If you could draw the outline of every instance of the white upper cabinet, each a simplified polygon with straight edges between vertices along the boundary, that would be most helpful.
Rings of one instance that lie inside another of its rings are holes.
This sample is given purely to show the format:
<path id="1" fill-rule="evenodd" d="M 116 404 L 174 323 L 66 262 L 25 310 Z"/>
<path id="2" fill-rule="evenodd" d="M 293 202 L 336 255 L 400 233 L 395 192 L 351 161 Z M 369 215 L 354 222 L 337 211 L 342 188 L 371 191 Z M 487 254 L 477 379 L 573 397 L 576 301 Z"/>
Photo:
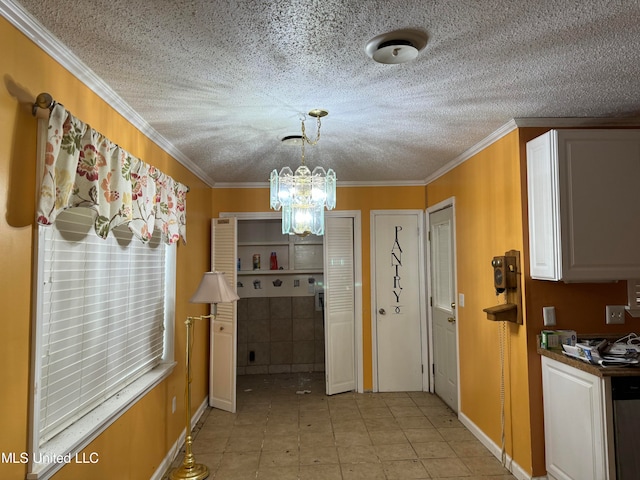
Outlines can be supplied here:
<path id="1" fill-rule="evenodd" d="M 640 278 L 640 129 L 583 129 L 579 130 L 553 130 L 527 143 L 527 170 L 530 258 L 530 272 L 533 279 L 560 280 L 568 282 L 592 282 Z"/>

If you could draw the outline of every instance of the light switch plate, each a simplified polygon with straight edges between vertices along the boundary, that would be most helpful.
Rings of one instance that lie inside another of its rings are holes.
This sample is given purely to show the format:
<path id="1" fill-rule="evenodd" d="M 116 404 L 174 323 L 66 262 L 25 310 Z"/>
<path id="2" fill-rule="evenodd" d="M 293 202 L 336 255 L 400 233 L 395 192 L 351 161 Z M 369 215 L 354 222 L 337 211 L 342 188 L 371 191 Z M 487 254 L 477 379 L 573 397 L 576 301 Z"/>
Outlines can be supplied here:
<path id="1" fill-rule="evenodd" d="M 625 324 L 625 305 L 606 305 L 606 324 Z"/>
<path id="2" fill-rule="evenodd" d="M 545 306 L 547 307 L 543 307 L 543 320 L 544 326 L 555 326 L 556 322 L 555 307 L 551 306 Z"/>

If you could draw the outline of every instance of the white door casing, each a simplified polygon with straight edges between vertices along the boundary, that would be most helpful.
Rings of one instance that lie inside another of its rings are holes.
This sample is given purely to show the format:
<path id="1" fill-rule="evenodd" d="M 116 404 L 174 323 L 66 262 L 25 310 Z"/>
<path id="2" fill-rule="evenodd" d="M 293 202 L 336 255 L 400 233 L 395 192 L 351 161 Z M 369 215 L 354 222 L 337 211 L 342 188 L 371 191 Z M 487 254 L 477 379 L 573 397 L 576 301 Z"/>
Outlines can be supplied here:
<path id="1" fill-rule="evenodd" d="M 354 268 L 353 218 L 344 217 L 325 217 L 324 255 L 325 273 L 324 277 L 325 285 L 325 350 L 326 394 L 331 395 L 356 389 L 355 321 Z"/>
<path id="2" fill-rule="evenodd" d="M 236 409 L 236 378 L 237 356 L 237 302 L 217 304 L 217 316 L 212 321 L 210 327 L 210 356 L 209 405 L 213 407 L 234 413 Z M 212 270 L 222 272 L 232 289 L 236 290 L 237 274 L 236 268 L 237 248 L 237 218 L 228 218 L 212 219 Z"/>
<path id="3" fill-rule="evenodd" d="M 429 252 L 431 303 L 432 344 L 434 379 L 434 392 L 442 398 L 453 411 L 458 412 L 458 360 L 457 337 L 457 317 L 455 267 L 455 241 L 454 210 L 453 205 L 449 204 L 429 211 Z"/>
<path id="4" fill-rule="evenodd" d="M 420 391 L 424 389 L 426 375 L 423 369 L 423 341 L 426 327 L 423 240 L 423 212 L 414 210 L 371 211 L 372 247 L 372 330 L 374 357 L 374 391 Z"/>
<path id="5" fill-rule="evenodd" d="M 353 326 L 355 338 L 352 347 L 355 362 L 356 388 L 361 394 L 364 390 L 364 377 L 361 360 L 362 354 L 362 253 L 361 216 L 360 211 L 350 210 L 335 211 L 326 212 L 325 219 L 326 227 L 330 229 L 329 234 L 325 233 L 325 242 L 331 233 L 333 224 L 332 220 L 345 218 L 350 221 L 352 229 L 353 295 L 352 306 L 354 310 L 353 319 Z M 224 265 L 231 265 L 225 272 L 233 272 L 233 283 L 228 276 L 230 285 L 235 286 L 237 281 L 236 263 L 237 259 L 237 219 L 245 220 L 271 218 L 280 218 L 281 214 L 277 212 L 222 212 L 219 219 L 214 219 L 213 224 L 219 226 L 217 235 L 214 228 L 212 235 L 214 246 L 212 253 L 212 264 L 222 264 L 224 256 Z M 233 338 L 226 344 L 231 346 L 226 349 L 227 354 L 232 353 L 233 359 L 226 358 L 216 359 L 221 365 L 226 365 L 224 372 L 231 372 L 229 362 L 232 361 L 233 371 L 232 377 L 233 385 L 233 410 L 235 410 L 235 396 L 237 352 L 237 307 L 234 301 L 233 310 L 229 318 L 233 318 Z M 214 350 L 211 355 L 210 376 L 210 405 L 215 406 L 211 400 L 214 396 L 214 380 L 223 384 L 215 389 L 229 388 L 223 386 L 229 384 L 223 374 L 214 376 Z M 334 380 L 327 369 L 327 385 L 332 385 L 333 393 L 337 393 L 337 385 L 345 386 L 344 380 Z M 226 228 L 220 228 L 222 220 L 231 220 L 233 224 L 233 238 L 230 237 L 228 232 L 223 236 L 220 230 L 226 231 Z M 327 265 L 325 260 L 325 278 L 332 275 L 333 265 Z M 325 362 L 339 365 L 340 359 L 329 360 L 325 358 Z M 211 344 L 213 350 L 216 342 L 212 336 L 216 329 L 212 326 L 212 335 Z M 214 244 L 223 242 L 227 245 L 223 248 L 216 248 Z M 325 297 L 325 308 L 336 311 L 335 307 L 329 307 Z M 217 348 L 217 354 L 223 357 L 223 349 Z M 223 400 L 221 408 L 227 410 L 223 405 L 231 403 Z M 224 304 L 220 304 L 217 310 L 221 313 Z M 326 341 L 327 336 L 325 332 L 325 350 L 327 350 Z M 222 317 L 219 313 L 218 318 L 222 322 Z M 216 398 L 226 396 L 217 394 Z M 341 350 L 332 348 L 332 352 Z M 218 233 L 222 236 L 218 239 Z"/>

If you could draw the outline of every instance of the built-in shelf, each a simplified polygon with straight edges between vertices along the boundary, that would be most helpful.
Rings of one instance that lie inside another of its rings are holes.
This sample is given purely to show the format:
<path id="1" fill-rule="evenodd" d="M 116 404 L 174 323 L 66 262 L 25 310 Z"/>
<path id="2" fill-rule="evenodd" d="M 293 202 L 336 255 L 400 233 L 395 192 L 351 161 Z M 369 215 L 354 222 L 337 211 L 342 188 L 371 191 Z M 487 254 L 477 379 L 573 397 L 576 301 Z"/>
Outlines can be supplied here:
<path id="1" fill-rule="evenodd" d="M 289 242 L 270 242 L 266 241 L 264 242 L 238 242 L 238 246 L 240 247 L 247 246 L 254 246 L 258 247 L 265 246 L 284 246 L 288 247 L 289 246 Z"/>
<path id="2" fill-rule="evenodd" d="M 286 270 L 242 270 L 237 272 L 238 276 L 246 276 L 269 275 L 283 275 L 306 274 L 321 274 L 323 273 L 322 269 L 312 269 L 290 270 Z"/>
<path id="3" fill-rule="evenodd" d="M 238 293 L 241 297 L 296 296 L 304 296 L 313 295 L 323 287 L 323 238 L 312 235 L 301 237 L 282 234 L 280 219 L 256 219 L 239 219 L 238 224 L 237 263 Z M 278 270 L 270 270 L 272 252 L 276 254 Z M 254 264 L 260 265 L 258 269 L 253 269 Z"/>

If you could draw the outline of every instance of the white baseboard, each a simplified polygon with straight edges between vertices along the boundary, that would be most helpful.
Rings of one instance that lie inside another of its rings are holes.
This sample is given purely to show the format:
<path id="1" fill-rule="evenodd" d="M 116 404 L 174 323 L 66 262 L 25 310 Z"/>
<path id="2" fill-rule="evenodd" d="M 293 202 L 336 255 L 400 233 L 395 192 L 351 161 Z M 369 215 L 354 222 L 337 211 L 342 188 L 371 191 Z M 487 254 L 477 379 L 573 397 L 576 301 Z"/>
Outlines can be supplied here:
<path id="1" fill-rule="evenodd" d="M 185 441 L 186 435 L 186 429 L 185 429 L 168 451 L 167 454 L 150 479 L 151 480 L 162 480 L 164 475 L 171 465 L 180 451 Z M 191 423 L 191 429 L 193 429 L 208 407 L 208 397 L 205 397 L 203 402 L 192 416 Z"/>
<path id="2" fill-rule="evenodd" d="M 502 461 L 502 448 L 494 442 L 474 423 L 466 416 L 461 411 L 458 415 L 459 420 L 498 460 Z M 507 454 L 505 467 L 519 480 L 548 480 L 548 476 L 537 477 L 533 477 L 527 472 L 508 455 Z"/>

